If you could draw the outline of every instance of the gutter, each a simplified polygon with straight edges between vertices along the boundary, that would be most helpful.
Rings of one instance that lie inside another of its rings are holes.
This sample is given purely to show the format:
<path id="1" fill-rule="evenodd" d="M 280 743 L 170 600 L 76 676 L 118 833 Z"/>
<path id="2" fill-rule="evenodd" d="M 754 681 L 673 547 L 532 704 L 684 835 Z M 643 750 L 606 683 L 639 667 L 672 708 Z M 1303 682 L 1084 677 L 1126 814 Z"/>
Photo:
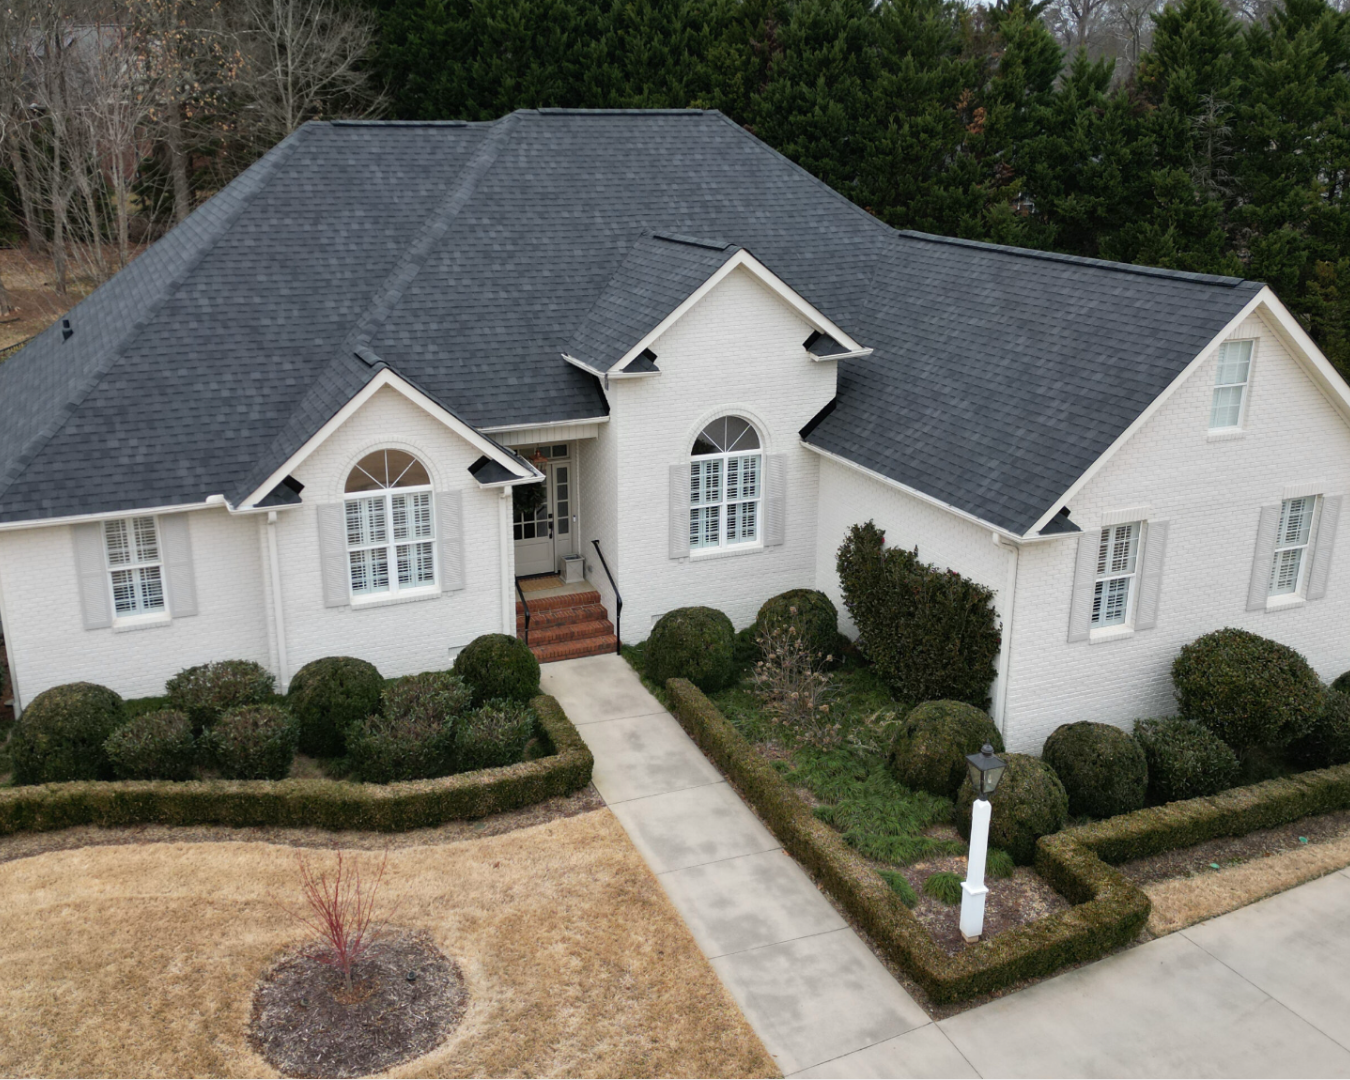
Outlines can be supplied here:
<path id="1" fill-rule="evenodd" d="M 276 531 L 277 515 L 274 509 L 268 513 L 266 524 L 268 552 L 272 587 L 273 613 L 277 646 L 279 674 L 278 683 L 284 693 L 289 681 L 289 668 L 284 626 L 284 609 L 281 590 L 278 543 Z"/>
<path id="2" fill-rule="evenodd" d="M 1007 738 L 1007 705 L 1013 636 L 1016 594 L 1020 564 L 1020 544 L 1004 542 L 996 533 L 992 538 L 996 545 L 1011 550 L 1012 556 L 1006 584 L 1007 601 L 1005 607 L 1002 640 L 997 673 L 997 695 L 993 718 L 1006 742 Z"/>

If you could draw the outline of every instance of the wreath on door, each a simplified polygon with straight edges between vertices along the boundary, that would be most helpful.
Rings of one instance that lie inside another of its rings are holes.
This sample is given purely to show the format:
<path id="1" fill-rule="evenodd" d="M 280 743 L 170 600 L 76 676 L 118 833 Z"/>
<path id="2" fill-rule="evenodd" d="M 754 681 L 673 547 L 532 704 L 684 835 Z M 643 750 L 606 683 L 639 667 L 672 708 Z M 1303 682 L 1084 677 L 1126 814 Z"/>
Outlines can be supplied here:
<path id="1" fill-rule="evenodd" d="M 513 487 L 513 505 L 518 514 L 523 518 L 534 518 L 547 501 L 547 490 L 546 483 L 542 481 L 538 483 Z"/>

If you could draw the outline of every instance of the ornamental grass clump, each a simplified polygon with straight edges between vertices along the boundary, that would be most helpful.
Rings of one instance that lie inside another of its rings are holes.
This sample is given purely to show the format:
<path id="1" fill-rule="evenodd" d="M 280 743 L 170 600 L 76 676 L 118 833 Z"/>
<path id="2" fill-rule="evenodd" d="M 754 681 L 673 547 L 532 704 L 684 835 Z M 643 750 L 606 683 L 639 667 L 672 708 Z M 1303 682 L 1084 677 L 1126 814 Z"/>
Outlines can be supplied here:
<path id="1" fill-rule="evenodd" d="M 1054 770 L 1068 794 L 1070 814 L 1104 818 L 1137 810 L 1145 805 L 1148 787 L 1148 766 L 1143 748 L 1130 734 L 1112 725 L 1082 721 L 1060 726 L 1047 738 L 1042 751 L 1042 760 Z"/>
<path id="2" fill-rule="evenodd" d="M 352 657 L 338 656 L 318 659 L 301 667 L 292 678 L 288 689 L 287 704 L 299 724 L 299 751 L 310 756 L 324 758 L 338 757 L 344 755 L 347 729 L 355 722 L 379 711 L 384 681 L 378 670 L 369 662 Z"/>
<path id="3" fill-rule="evenodd" d="M 953 799 L 968 777 L 966 755 L 979 752 L 986 743 L 991 745 L 996 753 L 1002 753 L 1004 745 L 998 728 L 984 711 L 961 701 L 941 700 L 926 702 L 914 708 L 899 725 L 890 748 L 889 766 L 896 780 L 908 787 Z"/>
<path id="4" fill-rule="evenodd" d="M 951 871 L 937 871 L 925 878 L 922 887 L 924 894 L 933 898 L 946 905 L 955 905 L 960 903 L 962 899 L 962 882 L 959 876 Z"/>
<path id="5" fill-rule="evenodd" d="M 184 669 L 167 681 L 166 686 L 169 707 L 187 714 L 197 733 L 212 726 L 224 712 L 241 707 L 267 703 L 275 692 L 275 677 L 258 663 L 244 660 L 225 660 Z"/>
<path id="6" fill-rule="evenodd" d="M 298 741 L 298 727 L 292 715 L 284 708 L 273 705 L 252 705 L 226 711 L 201 738 L 202 749 L 225 779 L 242 780 L 281 780 L 289 774 Z"/>
<path id="7" fill-rule="evenodd" d="M 859 632 L 858 647 L 889 685 L 896 700 L 914 702 L 946 699 L 964 702 L 988 710 L 1001 636 L 990 589 L 954 571 L 922 563 L 916 550 L 885 547 L 885 535 L 871 521 L 851 528 L 836 556 L 844 603 Z"/>
<path id="8" fill-rule="evenodd" d="M 103 745 L 114 774 L 120 780 L 154 780 L 185 781 L 193 778 L 198 752 L 191 722 L 183 712 L 169 709 L 161 709 L 139 715 L 112 733 Z"/>
<path id="9" fill-rule="evenodd" d="M 1182 717 L 1136 720 L 1134 734 L 1144 752 L 1148 768 L 1148 797 L 1152 803 L 1164 803 L 1212 795 L 1232 787 L 1238 776 L 1240 764 L 1235 751 L 1206 728 Z"/>
<path id="10" fill-rule="evenodd" d="M 112 778 L 112 769 L 105 748 L 106 739 L 124 722 L 123 699 L 110 689 L 93 683 L 73 683 L 53 687 L 38 694 L 27 706 L 13 727 L 9 745 L 15 783 L 21 785 Z"/>
<path id="11" fill-rule="evenodd" d="M 834 696 L 831 678 L 825 667 L 832 657 L 817 655 L 794 623 L 777 623 L 760 633 L 759 646 L 762 658 L 754 666 L 751 679 L 769 722 L 790 745 L 803 745 L 826 751 L 840 744 L 844 732 L 837 717 L 831 714 L 831 700 Z"/>
<path id="12" fill-rule="evenodd" d="M 300 852 L 295 853 L 304 907 L 295 908 L 279 905 L 293 918 L 312 933 L 316 946 L 312 954 L 315 960 L 334 968 L 341 974 L 348 994 L 353 990 L 352 969 L 382 933 L 394 911 L 379 914 L 379 893 L 384 882 L 388 858 L 387 850 L 373 874 L 364 868 L 361 859 L 349 859 L 338 849 L 332 869 L 316 873 L 312 862 Z"/>
<path id="13" fill-rule="evenodd" d="M 530 706 L 503 699 L 486 702 L 482 707 L 465 715 L 460 722 L 456 741 L 457 771 L 463 772 L 511 765 L 523 761 L 527 744 L 534 738 L 538 727 L 537 716 Z"/>
<path id="14" fill-rule="evenodd" d="M 1323 686 L 1306 659 L 1292 648 L 1244 630 L 1229 628 L 1209 633 L 1183 647 L 1173 663 L 1172 674 L 1180 715 L 1205 727 L 1240 754 L 1257 747 L 1282 748 L 1309 732 L 1321 709 Z"/>
<path id="15" fill-rule="evenodd" d="M 452 670 L 471 688 L 473 704 L 476 708 L 488 700 L 503 699 L 525 703 L 540 693 L 540 666 L 532 651 L 521 639 L 506 634 L 486 634 L 474 639 L 456 657 Z"/>
<path id="16" fill-rule="evenodd" d="M 385 689 L 381 711 L 353 724 L 347 734 L 348 759 L 357 778 L 374 784 L 445 776 L 456 770 L 456 729 L 471 706 L 472 692 L 465 681 L 451 672 L 430 672 L 401 678 Z"/>
<path id="17" fill-rule="evenodd" d="M 1034 858 L 1037 839 L 1062 830 L 1068 813 L 1068 798 L 1063 786 L 1053 770 L 1038 758 L 1022 754 L 1010 754 L 1005 757 L 1007 765 L 997 788 L 990 797 L 991 813 L 989 844 L 1007 852 L 1018 865 L 1030 865 Z M 962 837 L 969 841 L 975 790 L 967 783 L 961 790 L 956 806 L 956 823 Z"/>

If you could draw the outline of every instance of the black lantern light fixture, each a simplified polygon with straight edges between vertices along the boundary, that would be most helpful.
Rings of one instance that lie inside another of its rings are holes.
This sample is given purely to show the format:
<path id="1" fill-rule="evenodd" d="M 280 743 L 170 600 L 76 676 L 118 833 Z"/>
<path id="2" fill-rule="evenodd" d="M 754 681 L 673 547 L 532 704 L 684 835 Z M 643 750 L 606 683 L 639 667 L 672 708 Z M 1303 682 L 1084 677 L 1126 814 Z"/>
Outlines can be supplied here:
<path id="1" fill-rule="evenodd" d="M 987 800 L 996 788 L 1006 768 L 1006 762 L 994 754 L 992 744 L 986 743 L 980 752 L 967 755 L 969 776 L 978 798 Z"/>

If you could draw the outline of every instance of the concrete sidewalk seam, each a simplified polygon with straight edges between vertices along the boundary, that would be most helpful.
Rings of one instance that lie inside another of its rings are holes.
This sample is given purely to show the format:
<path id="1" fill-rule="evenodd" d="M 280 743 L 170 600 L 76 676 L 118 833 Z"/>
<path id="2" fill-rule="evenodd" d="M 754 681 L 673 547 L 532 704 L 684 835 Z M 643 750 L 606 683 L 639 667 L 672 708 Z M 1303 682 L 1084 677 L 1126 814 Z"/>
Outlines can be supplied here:
<path id="1" fill-rule="evenodd" d="M 606 805 L 611 807 L 626 805 L 666 796 L 680 792 L 684 792 L 725 785 L 725 779 L 673 788 L 668 790 L 625 799 L 611 800 L 607 798 L 601 793 Z M 719 859 L 711 861 L 722 861 Z M 672 871 L 661 871 L 663 873 Z"/>

